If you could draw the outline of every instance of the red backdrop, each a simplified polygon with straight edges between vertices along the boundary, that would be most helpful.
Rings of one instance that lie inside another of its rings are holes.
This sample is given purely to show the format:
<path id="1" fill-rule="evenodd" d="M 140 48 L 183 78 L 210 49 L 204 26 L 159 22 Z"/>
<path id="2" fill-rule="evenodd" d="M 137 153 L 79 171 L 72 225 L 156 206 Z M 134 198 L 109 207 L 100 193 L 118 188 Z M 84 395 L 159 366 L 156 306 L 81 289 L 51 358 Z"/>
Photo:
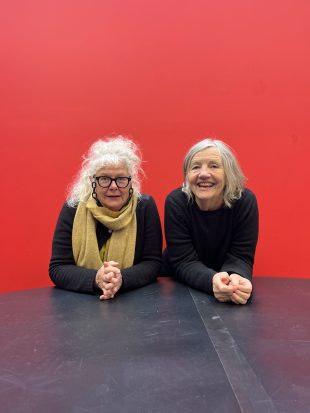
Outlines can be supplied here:
<path id="1" fill-rule="evenodd" d="M 50 285 L 47 270 L 55 222 L 65 197 L 66 189 L 79 167 L 82 154 L 95 139 L 110 133 L 123 133 L 131 136 L 140 144 L 145 160 L 144 168 L 148 178 L 144 181 L 143 190 L 155 196 L 162 217 L 164 199 L 168 192 L 182 182 L 181 163 L 186 150 L 197 140 L 211 135 L 221 138 L 235 149 L 248 180 L 248 186 L 256 192 L 260 207 L 260 236 L 254 275 L 301 277 L 310 277 L 306 266 L 309 244 L 309 174 L 308 170 L 310 86 L 309 20 L 310 4 L 305 0 L 280 1 L 270 0 L 218 0 L 164 1 L 146 0 L 7 0 L 2 3 L 0 19 L 1 145 L 0 165 L 1 179 L 1 290 L 5 291 Z"/>

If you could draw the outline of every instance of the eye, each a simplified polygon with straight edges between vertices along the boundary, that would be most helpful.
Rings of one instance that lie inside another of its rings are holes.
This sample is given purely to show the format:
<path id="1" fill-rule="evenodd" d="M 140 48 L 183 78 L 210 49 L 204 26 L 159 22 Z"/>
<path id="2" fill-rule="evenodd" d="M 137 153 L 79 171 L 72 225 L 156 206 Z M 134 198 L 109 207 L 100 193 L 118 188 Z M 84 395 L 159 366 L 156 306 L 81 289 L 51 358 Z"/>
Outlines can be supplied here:
<path id="1" fill-rule="evenodd" d="M 123 185 L 128 183 L 128 177 L 117 177 L 119 178 L 115 178 L 117 179 L 117 183 L 120 185 Z"/>
<path id="2" fill-rule="evenodd" d="M 195 170 L 199 169 L 200 166 L 196 164 L 194 164 L 193 166 L 192 164 L 191 170 Z"/>
<path id="3" fill-rule="evenodd" d="M 110 182 L 110 177 L 104 176 L 100 176 L 102 177 L 99 177 L 100 182 L 105 183 Z"/>

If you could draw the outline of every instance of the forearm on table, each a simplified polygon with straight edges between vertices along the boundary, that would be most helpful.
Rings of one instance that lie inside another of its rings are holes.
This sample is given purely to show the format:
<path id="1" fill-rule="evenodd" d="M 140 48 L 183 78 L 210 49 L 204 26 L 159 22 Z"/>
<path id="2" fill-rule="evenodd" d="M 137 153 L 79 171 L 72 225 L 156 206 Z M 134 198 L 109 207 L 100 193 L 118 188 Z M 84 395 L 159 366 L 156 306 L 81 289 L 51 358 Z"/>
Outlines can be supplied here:
<path id="1" fill-rule="evenodd" d="M 138 288 L 151 283 L 155 281 L 160 272 L 161 264 L 161 260 L 158 259 L 157 261 L 143 261 L 131 267 L 127 268 L 121 270 L 123 282 L 120 291 L 128 291 L 133 289 Z"/>
<path id="2" fill-rule="evenodd" d="M 55 266 L 51 265 L 49 269 L 49 274 L 51 279 L 56 286 L 62 288 L 73 291 L 89 293 L 96 293 L 97 289 L 95 285 L 96 270 L 79 267 L 75 265 L 59 265 Z"/>

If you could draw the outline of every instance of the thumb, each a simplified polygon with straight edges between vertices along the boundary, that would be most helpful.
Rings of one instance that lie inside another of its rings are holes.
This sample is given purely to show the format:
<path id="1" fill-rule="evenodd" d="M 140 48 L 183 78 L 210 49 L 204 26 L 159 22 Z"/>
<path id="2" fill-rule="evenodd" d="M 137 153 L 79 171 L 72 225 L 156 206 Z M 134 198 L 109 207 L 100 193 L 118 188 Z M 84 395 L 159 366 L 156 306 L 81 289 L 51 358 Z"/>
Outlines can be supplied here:
<path id="1" fill-rule="evenodd" d="M 113 261 L 109 261 L 109 265 L 119 268 L 120 264 L 117 262 Z"/>
<path id="2" fill-rule="evenodd" d="M 224 272 L 220 274 L 220 279 L 223 283 L 228 284 L 229 282 L 229 277 L 228 273 Z"/>

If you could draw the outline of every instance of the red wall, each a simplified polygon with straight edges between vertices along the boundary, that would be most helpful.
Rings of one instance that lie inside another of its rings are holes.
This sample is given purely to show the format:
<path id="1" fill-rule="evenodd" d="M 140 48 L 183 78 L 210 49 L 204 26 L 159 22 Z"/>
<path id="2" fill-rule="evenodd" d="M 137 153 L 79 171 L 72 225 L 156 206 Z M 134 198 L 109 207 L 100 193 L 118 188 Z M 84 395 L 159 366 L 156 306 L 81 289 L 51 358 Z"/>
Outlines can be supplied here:
<path id="1" fill-rule="evenodd" d="M 7 0 L 2 3 L 0 18 L 1 62 L 0 66 L 1 134 L 0 174 L 1 178 L 1 290 L 5 291 L 50 285 L 47 271 L 53 229 L 69 183 L 79 167 L 82 154 L 95 139 L 113 132 L 131 135 L 140 145 L 144 154 L 147 179 L 143 186 L 144 191 L 154 195 L 162 216 L 164 199 L 168 192 L 182 182 L 181 163 L 186 150 L 200 138 L 217 135 L 235 149 L 248 179 L 248 186 L 256 192 L 260 206 L 260 236 L 254 275 L 301 277 L 310 277 L 306 264 L 309 245 L 309 160 L 310 55 L 309 51 L 310 29 L 309 21 L 310 3 L 305 0 L 280 1 L 270 0 L 193 0 L 189 1 L 127 0 Z"/>

